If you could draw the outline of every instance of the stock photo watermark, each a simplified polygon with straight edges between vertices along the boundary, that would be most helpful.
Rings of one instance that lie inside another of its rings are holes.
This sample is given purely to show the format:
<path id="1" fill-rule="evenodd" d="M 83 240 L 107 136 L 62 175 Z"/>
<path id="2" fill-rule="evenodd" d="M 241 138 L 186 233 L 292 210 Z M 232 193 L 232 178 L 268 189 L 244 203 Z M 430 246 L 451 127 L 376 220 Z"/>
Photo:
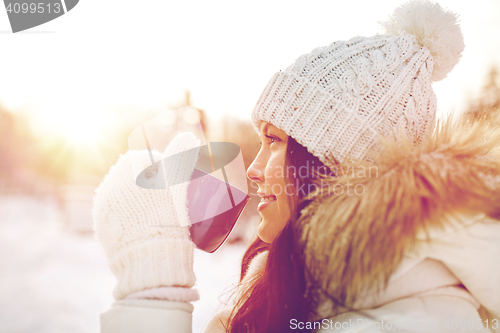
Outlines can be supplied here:
<path id="1" fill-rule="evenodd" d="M 261 178 L 285 178 L 295 180 L 284 185 L 278 184 L 273 184 L 270 189 L 273 195 L 280 195 L 284 193 L 291 196 L 297 194 L 300 196 L 304 196 L 321 188 L 323 192 L 336 195 L 363 195 L 366 187 L 362 184 L 354 184 L 350 181 L 339 183 L 325 180 L 326 178 L 319 177 L 316 181 L 307 183 L 299 181 L 298 179 L 313 178 L 320 174 L 326 176 L 337 178 L 348 177 L 352 179 L 378 178 L 379 174 L 378 167 L 374 165 L 366 166 L 334 166 L 330 168 L 323 165 L 317 166 L 307 160 L 306 164 L 298 167 L 294 166 L 280 166 L 273 169 L 272 172 L 266 175 L 257 173 L 256 177 Z M 251 181 L 250 186 L 258 191 L 258 184 Z"/>
<path id="2" fill-rule="evenodd" d="M 74 8 L 78 4 L 79 0 L 4 0 L 4 3 L 11 27 L 13 33 L 15 33 L 32 28 L 53 20 L 65 14 Z"/>
<path id="3" fill-rule="evenodd" d="M 393 321 L 383 321 L 385 320 L 376 321 L 368 319 L 359 318 L 355 320 L 350 319 L 347 321 L 336 321 L 329 319 L 324 319 L 320 321 L 312 322 L 301 322 L 295 319 L 290 319 L 290 329 L 294 330 L 311 329 L 324 329 L 335 330 L 358 329 L 368 330 L 369 329 L 398 330 L 405 331 L 418 329 L 420 331 L 425 330 L 440 332 L 447 331 L 474 330 L 472 329 L 482 330 L 491 328 L 495 330 L 499 328 L 499 323 L 498 319 L 491 320 L 487 319 L 483 320 L 479 318 L 475 319 L 465 319 L 461 318 L 445 319 L 439 319 L 417 320 L 411 321 L 407 320 Z"/>

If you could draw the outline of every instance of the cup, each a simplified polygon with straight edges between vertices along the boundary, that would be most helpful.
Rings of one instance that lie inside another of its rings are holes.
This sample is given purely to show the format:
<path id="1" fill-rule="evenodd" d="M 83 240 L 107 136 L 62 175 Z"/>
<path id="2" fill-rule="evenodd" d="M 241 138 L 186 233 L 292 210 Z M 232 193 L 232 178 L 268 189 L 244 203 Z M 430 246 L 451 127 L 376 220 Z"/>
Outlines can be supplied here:
<path id="1" fill-rule="evenodd" d="M 249 199 L 246 172 L 240 147 L 236 143 L 226 142 L 207 142 L 204 135 L 204 126 L 200 120 L 199 113 L 195 108 L 189 107 L 165 112 L 137 127 L 129 136 L 129 149 L 140 150 L 150 155 L 151 165 L 142 171 L 136 178 L 136 184 L 144 189 L 169 190 L 181 183 L 189 182 L 187 193 L 188 225 L 181 222 L 181 226 L 189 228 L 192 240 L 198 249 L 211 253 L 216 251 L 225 241 L 234 227 Z M 190 131 L 200 142 L 200 146 L 180 152 L 159 161 L 153 159 L 152 148 L 163 152 L 176 133 Z M 191 175 L 178 171 L 178 160 L 197 160 L 193 171 Z M 152 227 L 170 227 L 161 225 Z"/>
<path id="2" fill-rule="evenodd" d="M 193 173 L 195 179 L 191 181 L 188 187 L 188 193 L 187 197 L 188 205 L 188 213 L 191 223 L 189 227 L 191 238 L 197 248 L 206 252 L 211 253 L 215 252 L 225 241 L 234 227 L 240 215 L 250 198 L 250 196 L 236 187 L 198 169 L 195 169 Z M 204 175 L 196 177 L 198 173 L 203 173 Z"/>

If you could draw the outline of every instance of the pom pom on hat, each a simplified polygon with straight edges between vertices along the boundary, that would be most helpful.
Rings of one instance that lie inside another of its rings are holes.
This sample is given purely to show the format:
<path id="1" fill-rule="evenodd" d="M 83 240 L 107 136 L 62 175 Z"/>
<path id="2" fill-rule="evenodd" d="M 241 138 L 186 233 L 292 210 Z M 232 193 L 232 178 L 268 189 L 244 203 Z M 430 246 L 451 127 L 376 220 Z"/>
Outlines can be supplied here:
<path id="1" fill-rule="evenodd" d="M 464 42 L 462 33 L 458 23 L 458 18 L 456 14 L 442 8 L 439 4 L 426 0 L 412 0 L 395 9 L 390 19 L 379 23 L 385 27 L 387 34 L 396 35 L 404 35 L 409 34 L 414 35 L 421 46 L 425 47 L 430 51 L 434 61 L 434 69 L 432 75 L 432 81 L 439 81 L 445 78 L 458 62 L 464 49 Z"/>

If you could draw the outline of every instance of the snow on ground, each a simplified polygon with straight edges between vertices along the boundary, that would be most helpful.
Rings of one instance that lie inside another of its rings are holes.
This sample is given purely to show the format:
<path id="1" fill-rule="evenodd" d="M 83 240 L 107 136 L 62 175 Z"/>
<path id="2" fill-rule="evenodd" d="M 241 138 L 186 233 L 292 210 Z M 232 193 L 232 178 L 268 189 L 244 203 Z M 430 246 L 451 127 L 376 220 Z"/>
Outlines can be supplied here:
<path id="1" fill-rule="evenodd" d="M 53 199 L 37 199 L 26 197 L 0 197 L 0 332 L 47 333 L 68 332 L 75 333 L 99 332 L 99 314 L 107 310 L 113 301 L 112 292 L 116 281 L 108 267 L 102 250 L 91 234 L 83 235 L 72 232 L 63 226 L 57 204 Z M 193 315 L 193 333 L 201 332 L 206 323 L 216 311 L 222 309 L 221 301 L 226 300 L 225 294 L 238 279 L 240 261 L 245 249 L 243 245 L 224 244 L 214 255 L 195 250 L 194 268 L 197 279 L 196 287 L 200 294 L 201 299 L 193 304 L 195 308 Z"/>

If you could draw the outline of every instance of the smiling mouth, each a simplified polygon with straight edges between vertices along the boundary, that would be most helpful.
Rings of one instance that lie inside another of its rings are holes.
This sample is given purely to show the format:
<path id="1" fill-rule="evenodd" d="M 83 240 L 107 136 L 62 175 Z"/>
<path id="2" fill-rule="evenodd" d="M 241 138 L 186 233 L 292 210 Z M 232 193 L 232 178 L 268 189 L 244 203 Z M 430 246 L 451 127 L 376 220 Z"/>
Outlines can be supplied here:
<path id="1" fill-rule="evenodd" d="M 274 202 L 276 202 L 276 196 L 269 196 L 261 198 L 261 199 L 258 205 L 258 211 L 260 211 Z"/>
<path id="2" fill-rule="evenodd" d="M 260 203 L 268 202 L 272 201 L 276 201 L 276 196 L 269 196 L 261 198 Z"/>

